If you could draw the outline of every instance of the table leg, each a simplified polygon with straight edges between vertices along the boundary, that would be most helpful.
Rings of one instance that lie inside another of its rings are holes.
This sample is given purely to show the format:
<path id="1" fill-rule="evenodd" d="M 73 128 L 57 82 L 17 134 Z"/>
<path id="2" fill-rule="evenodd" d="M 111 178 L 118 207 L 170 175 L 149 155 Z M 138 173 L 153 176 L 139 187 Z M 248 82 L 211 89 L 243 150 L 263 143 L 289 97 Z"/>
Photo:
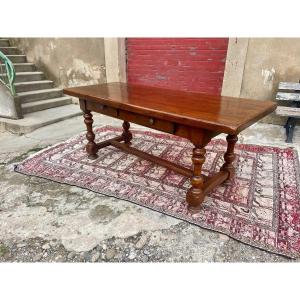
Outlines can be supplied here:
<path id="1" fill-rule="evenodd" d="M 95 135 L 92 128 L 93 120 L 93 118 L 91 113 L 89 110 L 85 110 L 84 113 L 84 123 L 86 124 L 87 132 L 86 137 L 88 141 L 87 145 L 86 146 L 86 150 L 90 159 L 95 159 L 99 156 L 97 154 L 98 148 L 95 142 Z"/>
<path id="2" fill-rule="evenodd" d="M 192 160 L 193 164 L 193 175 L 191 179 L 191 183 L 192 187 L 188 190 L 186 197 L 186 199 L 188 203 L 191 210 L 199 210 L 200 207 L 203 201 L 205 196 L 203 188 L 204 188 L 204 177 L 201 173 L 202 169 L 202 165 L 204 164 L 205 160 L 205 155 L 206 151 L 204 147 L 202 148 L 198 146 L 195 146 L 193 150 Z"/>
<path id="3" fill-rule="evenodd" d="M 238 139 L 237 135 L 229 135 L 226 137 L 227 143 L 227 150 L 225 154 L 224 153 L 224 158 L 225 162 L 221 168 L 222 171 L 227 171 L 229 175 L 228 174 L 228 179 L 232 179 L 235 173 L 233 162 L 235 158 L 234 149 L 235 145 L 238 140 Z"/>
<path id="4" fill-rule="evenodd" d="M 130 123 L 128 121 L 124 121 L 122 127 L 123 127 L 123 131 L 122 136 L 124 138 L 124 142 L 127 144 L 130 144 L 130 142 L 132 139 L 132 134 L 129 129 L 130 127 Z"/>

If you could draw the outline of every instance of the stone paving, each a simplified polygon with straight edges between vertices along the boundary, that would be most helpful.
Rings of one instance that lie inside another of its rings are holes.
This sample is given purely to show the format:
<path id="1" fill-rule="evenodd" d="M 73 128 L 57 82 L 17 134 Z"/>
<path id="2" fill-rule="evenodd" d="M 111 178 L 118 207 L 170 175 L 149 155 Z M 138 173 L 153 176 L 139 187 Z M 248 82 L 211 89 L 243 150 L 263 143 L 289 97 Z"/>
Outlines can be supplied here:
<path id="1" fill-rule="evenodd" d="M 20 161 L 39 150 L 64 140 L 85 130 L 81 117 L 74 118 L 41 128 L 29 134 L 18 136 L 3 131 L 0 135 L 0 262 L 148 262 L 287 262 L 294 261 L 281 256 L 269 253 L 238 242 L 222 234 L 207 230 L 127 202 L 78 188 L 12 172 L 12 164 Z M 240 142 L 266 145 L 291 146 L 300 151 L 300 130 L 296 129 L 294 143 L 290 145 L 284 143 L 284 130 L 280 126 L 265 124 L 256 124 L 241 134 Z M 120 121 L 102 116 L 95 116 L 95 125 L 121 125 Z M 131 126 L 137 128 L 141 126 Z"/>

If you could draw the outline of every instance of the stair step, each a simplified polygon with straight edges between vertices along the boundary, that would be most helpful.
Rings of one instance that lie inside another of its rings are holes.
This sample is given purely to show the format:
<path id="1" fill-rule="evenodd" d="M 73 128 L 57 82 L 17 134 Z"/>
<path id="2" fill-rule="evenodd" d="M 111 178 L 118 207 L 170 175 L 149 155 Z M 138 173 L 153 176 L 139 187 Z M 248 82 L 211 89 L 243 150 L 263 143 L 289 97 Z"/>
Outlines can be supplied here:
<path id="1" fill-rule="evenodd" d="M 7 55 L 9 55 L 20 54 L 20 50 L 16 47 L 0 47 L 0 51 Z"/>
<path id="2" fill-rule="evenodd" d="M 16 92 L 18 93 L 22 92 L 38 90 L 49 89 L 53 88 L 53 81 L 49 80 L 44 80 L 40 81 L 35 81 L 25 82 L 15 83 Z"/>
<path id="3" fill-rule="evenodd" d="M 9 40 L 7 39 L 0 39 L 0 47 L 9 47 L 10 45 Z"/>
<path id="4" fill-rule="evenodd" d="M 14 67 L 16 72 L 30 72 L 35 71 L 35 65 L 32 63 L 13 63 Z M 3 68 L 5 67 L 4 64 L 1 64 L 2 69 Z"/>
<path id="5" fill-rule="evenodd" d="M 27 60 L 26 55 L 7 55 L 8 58 L 14 63 L 25 63 Z"/>
<path id="6" fill-rule="evenodd" d="M 16 77 L 15 82 L 22 82 L 35 81 L 39 81 L 43 79 L 45 77 L 43 72 L 40 72 L 36 71 L 34 72 L 16 72 Z"/>
<path id="7" fill-rule="evenodd" d="M 67 96 L 64 97 L 56 98 L 55 98 L 44 100 L 37 101 L 28 103 L 22 104 L 22 110 L 23 114 L 26 114 L 38 111 L 40 111 L 53 108 L 56 107 L 67 105 L 72 103 L 72 98 Z"/>
<path id="8" fill-rule="evenodd" d="M 13 64 L 16 72 L 32 72 L 36 70 L 36 68 L 34 64 L 32 63 L 15 63 Z"/>
<path id="9" fill-rule="evenodd" d="M 22 104 L 36 101 L 41 100 L 53 98 L 57 98 L 62 96 L 64 94 L 63 93 L 62 89 L 56 88 L 52 88 L 50 89 L 38 90 L 22 92 L 18 93 L 18 95 L 20 98 Z"/>
<path id="10" fill-rule="evenodd" d="M 69 118 L 81 115 L 82 113 L 78 105 L 72 104 L 68 104 L 70 105 L 66 105 L 41 111 L 25 114 L 23 119 L 15 120 L 8 119 L 4 118 L 0 118 L 0 126 L 5 130 L 9 131 L 13 133 L 20 134 L 28 133 L 38 128 L 58 122 Z"/>
<path id="11" fill-rule="evenodd" d="M 21 82 L 35 81 L 44 79 L 44 73 L 42 72 L 37 71 L 33 72 L 16 72 L 16 76 L 15 81 L 16 83 Z M 6 77 L 6 74 L 0 74 L 0 76 Z"/>

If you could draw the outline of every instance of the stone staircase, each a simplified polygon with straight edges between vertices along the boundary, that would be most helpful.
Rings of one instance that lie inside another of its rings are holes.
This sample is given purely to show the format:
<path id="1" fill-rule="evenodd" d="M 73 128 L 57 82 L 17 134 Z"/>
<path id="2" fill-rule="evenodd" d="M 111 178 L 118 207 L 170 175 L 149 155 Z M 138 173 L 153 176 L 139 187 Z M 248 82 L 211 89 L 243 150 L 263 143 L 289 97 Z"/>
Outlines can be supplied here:
<path id="1" fill-rule="evenodd" d="M 72 104 L 72 98 L 64 95 L 62 89 L 54 87 L 53 81 L 46 79 L 44 73 L 37 70 L 35 64 L 27 62 L 27 57 L 16 47 L 11 47 L 8 39 L 0 39 L 0 49 L 13 63 L 16 72 L 15 89 L 21 101 L 22 112 L 24 117 L 23 119 L 15 120 L 0 118 L 0 128 L 18 134 L 28 133 L 40 127 L 61 121 L 81 114 L 81 112 L 78 105 Z"/>

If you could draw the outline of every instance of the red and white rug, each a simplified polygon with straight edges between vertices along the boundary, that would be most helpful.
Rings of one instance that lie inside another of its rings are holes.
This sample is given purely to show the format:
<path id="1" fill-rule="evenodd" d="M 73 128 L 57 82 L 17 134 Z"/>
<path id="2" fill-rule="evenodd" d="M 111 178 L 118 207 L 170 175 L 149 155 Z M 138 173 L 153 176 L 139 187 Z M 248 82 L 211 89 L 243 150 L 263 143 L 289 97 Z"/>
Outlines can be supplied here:
<path id="1" fill-rule="evenodd" d="M 235 239 L 256 247 L 293 258 L 300 258 L 300 213 L 299 166 L 297 152 L 289 148 L 285 149 L 254 145 L 236 144 L 236 150 L 237 157 L 235 162 L 236 174 L 235 178 L 212 191 L 206 198 L 201 211 L 192 215 L 187 209 L 185 198 L 186 192 L 190 186 L 189 179 L 174 172 L 132 155 L 127 154 L 111 146 L 100 150 L 98 160 L 89 160 L 84 149 L 86 142 L 84 133 L 61 143 L 50 147 L 37 153 L 16 166 L 15 171 L 28 175 L 38 176 L 62 183 L 79 186 L 93 191 L 129 201 L 186 221 L 202 227 L 223 233 Z M 152 154 L 180 164 L 186 167 L 191 167 L 191 160 L 192 144 L 184 139 L 164 134 L 159 134 L 146 131 L 132 130 L 134 136 L 132 143 L 134 147 Z M 226 148 L 226 142 L 222 140 L 213 140 L 207 147 L 206 160 L 204 166 L 204 173 L 209 176 L 218 171 L 223 163 L 223 155 Z M 97 143 L 120 134 L 121 129 L 108 126 L 95 129 Z"/>

